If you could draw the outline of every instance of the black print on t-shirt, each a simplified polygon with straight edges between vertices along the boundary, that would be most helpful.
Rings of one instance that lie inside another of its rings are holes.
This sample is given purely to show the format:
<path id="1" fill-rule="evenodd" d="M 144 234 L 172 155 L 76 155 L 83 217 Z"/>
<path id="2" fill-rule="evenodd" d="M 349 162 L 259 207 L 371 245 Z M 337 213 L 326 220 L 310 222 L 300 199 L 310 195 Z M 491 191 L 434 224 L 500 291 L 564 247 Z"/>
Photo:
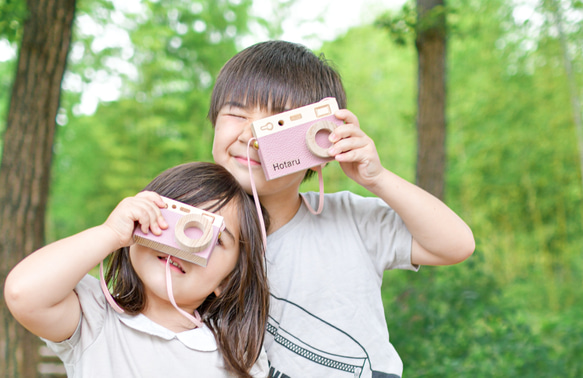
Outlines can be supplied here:
<path id="1" fill-rule="evenodd" d="M 284 353 L 292 353 L 305 359 L 303 363 L 307 371 L 322 371 L 321 376 L 338 377 L 351 377 L 400 378 L 396 375 L 373 371 L 370 365 L 370 360 L 366 351 L 362 345 L 346 332 L 336 327 L 322 319 L 312 314 L 300 306 L 285 299 L 277 297 L 271 294 L 272 305 L 285 306 L 285 310 L 281 312 L 281 319 L 276 319 L 270 314 L 266 331 L 275 339 L 270 349 L 278 348 L 277 352 L 269 352 L 281 355 L 281 359 L 285 360 Z M 288 377 L 285 372 L 279 371 L 277 366 L 270 366 L 270 377 Z M 319 365 L 310 367 L 309 363 Z M 290 322 L 285 321 L 290 318 Z"/>

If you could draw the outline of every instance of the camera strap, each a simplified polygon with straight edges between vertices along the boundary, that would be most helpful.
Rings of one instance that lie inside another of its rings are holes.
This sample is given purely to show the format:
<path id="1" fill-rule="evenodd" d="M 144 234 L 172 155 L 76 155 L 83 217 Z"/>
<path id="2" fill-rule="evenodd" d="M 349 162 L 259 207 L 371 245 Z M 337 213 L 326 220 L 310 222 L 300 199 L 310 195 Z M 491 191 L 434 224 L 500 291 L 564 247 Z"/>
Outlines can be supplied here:
<path id="1" fill-rule="evenodd" d="M 317 172 L 318 176 L 319 184 L 319 201 L 317 210 L 313 210 L 310 204 L 304 195 L 301 195 L 302 200 L 310 212 L 315 215 L 319 215 L 322 212 L 324 203 L 324 187 L 322 169 L 325 164 L 319 166 L 310 168 Z"/>
<path id="2" fill-rule="evenodd" d="M 107 301 L 117 313 L 124 313 L 124 310 L 116 303 L 108 289 L 104 276 L 103 267 L 103 261 L 101 261 L 100 264 L 100 270 L 99 268 L 100 276 L 100 282 L 101 288 Z"/>
<path id="3" fill-rule="evenodd" d="M 167 292 L 169 299 L 171 303 L 179 313 L 180 313 L 195 325 L 196 328 L 202 327 L 201 317 L 197 310 L 194 311 L 194 316 L 185 311 L 179 307 L 176 303 L 173 295 L 170 265 L 171 256 L 168 255 L 166 263 L 166 280 Z"/>
<path id="4" fill-rule="evenodd" d="M 168 255 L 166 263 L 165 273 L 166 277 L 166 281 L 167 293 L 170 301 L 173 306 L 184 316 L 195 325 L 195 328 L 202 327 L 203 323 L 202 323 L 200 314 L 195 309 L 194 316 L 183 310 L 176 304 L 173 294 L 172 285 L 170 266 L 170 255 Z M 111 294 L 109 290 L 105 281 L 103 270 L 103 261 L 100 262 L 100 282 L 101 288 L 107 301 L 117 313 L 124 313 L 124 310 L 116 303 Z"/>
<path id="5" fill-rule="evenodd" d="M 257 139 L 252 137 L 248 142 L 247 147 L 247 159 L 250 182 L 253 196 L 259 218 L 264 246 L 267 247 L 266 235 L 266 231 L 260 203 L 253 176 L 250 159 L 250 151 L 252 145 L 256 145 Z M 314 210 L 306 198 L 300 194 L 301 198 L 308 209 L 312 214 L 317 215 L 322 212 L 324 203 L 324 186 L 322 170 L 325 164 L 311 168 L 317 172 L 319 184 L 319 200 L 318 209 Z"/>

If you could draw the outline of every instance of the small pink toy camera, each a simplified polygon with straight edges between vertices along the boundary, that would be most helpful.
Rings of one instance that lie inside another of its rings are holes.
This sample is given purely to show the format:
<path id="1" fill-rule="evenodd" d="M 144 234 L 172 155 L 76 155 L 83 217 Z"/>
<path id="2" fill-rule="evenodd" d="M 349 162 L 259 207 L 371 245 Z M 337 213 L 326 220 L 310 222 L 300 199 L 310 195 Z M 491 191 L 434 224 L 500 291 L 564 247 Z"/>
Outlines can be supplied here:
<path id="1" fill-rule="evenodd" d="M 258 152 L 266 179 L 269 180 L 327 163 L 333 159 L 326 153 L 331 144 L 328 140 L 329 134 L 339 125 L 344 123 L 335 117 L 334 113 L 339 109 L 335 98 L 329 97 L 316 103 L 278 114 L 256 121 L 252 123 L 252 132 L 258 143 Z"/>
<path id="2" fill-rule="evenodd" d="M 216 243 L 224 227 L 224 221 L 222 216 L 164 197 L 161 197 L 167 206 L 161 210 L 163 216 L 169 226 L 161 235 L 157 236 L 152 233 L 144 234 L 138 226 L 134 231 L 133 239 L 136 243 L 202 266 L 206 266 Z"/>

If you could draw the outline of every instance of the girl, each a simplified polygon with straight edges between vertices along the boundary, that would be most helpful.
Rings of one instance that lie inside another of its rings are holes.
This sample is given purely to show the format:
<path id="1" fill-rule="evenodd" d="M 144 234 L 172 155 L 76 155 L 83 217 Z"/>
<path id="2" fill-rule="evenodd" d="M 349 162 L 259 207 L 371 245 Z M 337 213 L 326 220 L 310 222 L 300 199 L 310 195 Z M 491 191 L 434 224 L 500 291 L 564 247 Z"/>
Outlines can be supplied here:
<path id="1" fill-rule="evenodd" d="M 267 360 L 262 347 L 269 300 L 267 281 L 263 265 L 264 249 L 254 203 L 231 175 L 222 167 L 209 163 L 188 163 L 169 169 L 157 177 L 138 195 L 122 200 L 103 224 L 45 246 L 20 262 L 8 275 L 5 285 L 5 298 L 11 312 L 22 325 L 45 340 L 64 362 L 68 376 L 130 377 L 243 376 L 268 376 Z M 135 227 L 159 236 L 168 226 L 160 211 L 165 205 L 160 195 L 221 215 L 224 219 L 224 227 L 205 268 L 132 242 Z M 113 297 L 124 312 L 120 314 L 107 304 L 108 291 L 104 296 L 97 279 L 87 273 L 113 251 L 105 277 L 113 292 Z M 200 323 L 193 319 L 194 314 L 199 315 Z"/>

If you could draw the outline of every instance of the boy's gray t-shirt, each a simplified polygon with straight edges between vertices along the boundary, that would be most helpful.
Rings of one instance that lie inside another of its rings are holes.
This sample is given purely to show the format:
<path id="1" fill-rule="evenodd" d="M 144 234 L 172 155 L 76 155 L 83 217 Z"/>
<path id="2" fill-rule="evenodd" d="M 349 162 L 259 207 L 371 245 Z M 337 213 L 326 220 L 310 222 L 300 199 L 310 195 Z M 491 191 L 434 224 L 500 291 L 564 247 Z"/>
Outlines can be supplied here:
<path id="1" fill-rule="evenodd" d="M 86 275 L 75 288 L 82 310 L 82 315 L 76 331 L 69 339 L 58 343 L 44 340 L 64 363 L 68 377 L 138 377 L 142 378 L 153 377 L 232 377 L 224 368 L 224 363 L 213 334 L 206 325 L 201 328 L 175 333 L 152 321 L 142 314 L 135 316 L 116 313 L 107 302 L 96 278 Z M 255 377 L 266 377 L 268 372 L 267 360 L 264 351 L 250 373 Z"/>
<path id="2" fill-rule="evenodd" d="M 348 192 L 325 194 L 323 213 L 312 215 L 303 204 L 292 220 L 268 237 L 267 264 L 271 295 L 270 312 L 265 344 L 271 367 L 271 376 L 308 377 L 398 377 L 402 375 L 403 365 L 389 338 L 381 294 L 383 271 L 391 269 L 419 270 L 411 262 L 411 235 L 401 219 L 388 205 L 378 198 L 364 198 Z M 317 207 L 318 193 L 304 193 L 313 208 Z"/>

